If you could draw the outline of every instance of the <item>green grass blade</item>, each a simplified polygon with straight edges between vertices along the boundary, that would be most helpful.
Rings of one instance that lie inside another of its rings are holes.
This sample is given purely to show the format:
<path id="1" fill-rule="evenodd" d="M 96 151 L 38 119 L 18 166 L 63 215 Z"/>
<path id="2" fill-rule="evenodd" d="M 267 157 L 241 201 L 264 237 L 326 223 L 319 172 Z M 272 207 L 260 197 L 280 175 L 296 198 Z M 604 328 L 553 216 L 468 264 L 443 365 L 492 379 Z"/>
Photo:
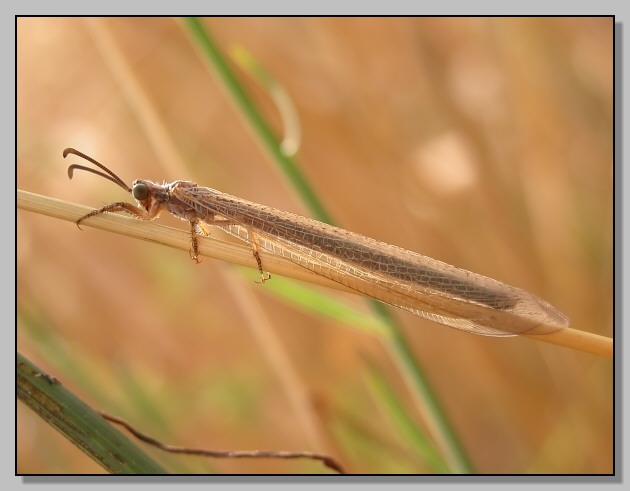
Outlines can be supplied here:
<path id="1" fill-rule="evenodd" d="M 298 113 L 294 103 L 288 92 L 265 68 L 242 46 L 236 46 L 231 51 L 231 58 L 244 70 L 253 78 L 261 84 L 274 101 L 276 107 L 280 115 L 284 132 L 282 143 L 280 145 L 282 152 L 288 156 L 292 156 L 298 151 L 301 141 L 301 127 Z"/>
<path id="2" fill-rule="evenodd" d="M 151 459 L 126 437 L 107 422 L 95 411 L 57 381 L 44 373 L 19 353 L 16 354 L 18 399 L 22 401 L 43 419 L 109 472 L 117 474 L 166 474 L 165 470 Z"/>
<path id="3" fill-rule="evenodd" d="M 400 368 L 401 373 L 405 379 L 417 404 L 422 407 L 426 418 L 429 425 L 434 425 L 433 437 L 437 440 L 451 471 L 458 474 L 466 474 L 474 472 L 464 449 L 446 414 L 432 388 L 428 378 L 412 351 L 401 329 L 393 319 L 388 309 L 383 304 L 373 301 L 372 306 L 383 320 L 389 318 L 393 321 L 385 324 L 388 328 L 387 336 L 388 340 L 387 347 L 392 351 L 394 360 Z"/>
<path id="4" fill-rule="evenodd" d="M 184 25 L 198 47 L 204 59 L 239 112 L 244 117 L 255 136 L 273 162 L 283 171 L 309 209 L 313 217 L 321 221 L 332 223 L 330 216 L 294 160 L 281 151 L 278 137 L 273 132 L 248 95 L 225 59 L 219 47 L 198 18 L 184 18 Z M 376 301 L 370 302 L 376 313 L 387 325 L 386 343 L 399 367 L 417 403 L 421 405 L 427 418 L 427 425 L 442 452 L 451 472 L 456 473 L 471 473 L 472 468 L 464 450 L 444 411 L 441 407 L 418 361 L 415 357 L 401 329 L 384 305 Z"/>
<path id="5" fill-rule="evenodd" d="M 184 23 L 187 29 L 197 44 L 208 65 L 213 71 L 221 85 L 246 121 L 264 150 L 274 163 L 278 164 L 293 186 L 308 207 L 314 217 L 323 222 L 331 223 L 331 218 L 323 206 L 294 159 L 288 156 L 282 151 L 279 139 L 272 130 L 247 94 L 218 47 L 208 32 L 197 18 L 185 18 Z"/>
<path id="6" fill-rule="evenodd" d="M 449 471 L 448 467 L 426 433 L 416 424 L 406 409 L 399 396 L 392 390 L 391 386 L 378 367 L 373 365 L 368 362 L 368 383 L 381 405 L 400 435 L 411 445 L 431 470 L 436 473 L 444 473 Z"/>
<path id="7" fill-rule="evenodd" d="M 277 296 L 286 300 L 293 304 L 317 314 L 354 327 L 363 329 L 381 336 L 387 333 L 387 327 L 380 319 L 351 307 L 346 302 L 340 301 L 306 284 L 287 278 L 279 276 L 274 276 L 272 281 L 265 285 L 265 292 L 272 292 Z M 251 276 L 251 270 L 242 268 L 243 273 Z"/>

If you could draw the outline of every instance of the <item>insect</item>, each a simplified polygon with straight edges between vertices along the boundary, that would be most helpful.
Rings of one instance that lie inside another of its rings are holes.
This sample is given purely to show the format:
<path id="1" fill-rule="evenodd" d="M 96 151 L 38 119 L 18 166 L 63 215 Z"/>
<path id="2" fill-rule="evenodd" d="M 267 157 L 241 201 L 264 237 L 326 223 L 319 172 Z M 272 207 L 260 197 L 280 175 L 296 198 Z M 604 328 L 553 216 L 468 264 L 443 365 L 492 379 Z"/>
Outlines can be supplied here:
<path id="1" fill-rule="evenodd" d="M 259 251 L 263 250 L 283 257 L 298 265 L 350 288 L 359 293 L 433 321 L 468 332 L 489 336 L 509 336 L 519 334 L 547 334 L 568 327 L 568 318 L 549 303 L 523 290 L 416 253 L 311 219 L 244 200 L 207 187 L 202 187 L 191 181 L 181 180 L 159 184 L 148 180 L 136 179 L 130 187 L 110 170 L 92 158 L 72 148 L 66 148 L 62 156 L 73 154 L 94 164 L 105 172 L 75 163 L 67 167 L 70 179 L 74 170 L 84 170 L 108 179 L 132 194 L 139 206 L 122 201 L 109 204 L 78 219 L 77 224 L 102 213 L 123 211 L 143 220 L 153 220 L 164 210 L 189 223 L 191 240 L 190 257 L 199 263 L 198 236 L 208 236 L 208 226 L 216 226 L 249 244 L 257 264 L 262 284 L 271 278 L 264 270 Z"/>

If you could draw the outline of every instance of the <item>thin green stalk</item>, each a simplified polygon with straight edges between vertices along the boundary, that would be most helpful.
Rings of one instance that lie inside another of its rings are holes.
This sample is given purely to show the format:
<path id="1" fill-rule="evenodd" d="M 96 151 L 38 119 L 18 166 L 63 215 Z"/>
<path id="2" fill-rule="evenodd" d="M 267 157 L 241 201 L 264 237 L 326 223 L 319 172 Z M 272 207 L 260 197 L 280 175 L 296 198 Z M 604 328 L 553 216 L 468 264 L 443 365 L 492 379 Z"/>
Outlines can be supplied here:
<path id="1" fill-rule="evenodd" d="M 294 160 L 281 151 L 279 140 L 253 103 L 222 54 L 220 49 L 198 18 L 184 18 L 184 25 L 191 36 L 196 42 L 202 55 L 215 75 L 220 84 L 236 107 L 239 113 L 244 116 L 259 143 L 273 162 L 277 164 L 288 178 L 311 212 L 312 216 L 327 223 L 332 223 L 330 216 Z M 444 454 L 452 473 L 471 473 L 472 469 L 463 447 L 438 401 L 418 361 L 414 356 L 401 328 L 381 302 L 371 301 L 376 314 L 382 318 L 388 329 L 386 336 L 388 347 L 399 366 L 407 384 L 419 406 L 423 411 L 429 430 Z"/>
<path id="2" fill-rule="evenodd" d="M 301 171 L 295 160 L 288 156 L 281 150 L 278 138 L 253 103 L 220 51 L 218 46 L 197 18 L 185 18 L 184 23 L 192 37 L 197 43 L 209 66 L 233 103 L 237 106 L 239 114 L 244 116 L 249 126 L 265 151 L 272 161 L 279 165 L 315 218 L 326 223 L 331 223 L 331 218 L 318 198 L 312 187 Z"/>
<path id="3" fill-rule="evenodd" d="M 367 379 L 370 387 L 377 397 L 378 402 L 383 406 L 392 423 L 398 429 L 398 434 L 412 446 L 432 472 L 441 473 L 448 472 L 449 469 L 430 438 L 415 422 L 399 396 L 393 389 L 391 385 L 378 367 L 366 360 L 367 368 Z"/>
<path id="4" fill-rule="evenodd" d="M 444 453 L 444 457 L 450 467 L 451 472 L 461 474 L 468 474 L 474 472 L 463 447 L 436 395 L 432 388 L 428 378 L 405 337 L 402 329 L 395 320 L 386 306 L 379 302 L 371 301 L 371 306 L 383 321 L 388 330 L 387 339 L 387 347 L 392 352 L 393 358 L 398 365 L 407 385 L 411 389 L 411 393 L 424 415 L 427 424 L 431 433 Z"/>

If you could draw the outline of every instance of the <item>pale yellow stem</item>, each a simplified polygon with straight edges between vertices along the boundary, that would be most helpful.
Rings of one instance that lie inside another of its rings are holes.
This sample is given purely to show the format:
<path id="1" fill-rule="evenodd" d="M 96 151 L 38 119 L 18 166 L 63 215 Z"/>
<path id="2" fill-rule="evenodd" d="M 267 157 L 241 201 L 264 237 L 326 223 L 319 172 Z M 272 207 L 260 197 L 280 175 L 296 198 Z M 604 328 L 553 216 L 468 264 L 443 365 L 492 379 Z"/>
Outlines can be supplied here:
<path id="1" fill-rule="evenodd" d="M 107 213 L 90 218 L 81 224 L 161 244 L 188 251 L 191 247 L 189 230 L 183 230 L 163 226 L 155 222 L 140 220 L 116 214 Z M 613 339 L 603 336 L 566 327 L 561 330 L 542 335 L 521 335 L 535 340 L 559 345 L 573 349 L 602 356 L 612 357 L 613 351 Z M 93 209 L 84 206 L 32 193 L 17 189 L 17 202 L 18 208 L 73 222 Z M 227 242 L 211 237 L 199 237 L 200 255 L 234 263 L 257 269 L 257 265 L 249 246 Z M 260 251 L 266 270 L 273 273 L 355 294 L 357 292 L 345 286 L 311 272 L 281 257 Z"/>

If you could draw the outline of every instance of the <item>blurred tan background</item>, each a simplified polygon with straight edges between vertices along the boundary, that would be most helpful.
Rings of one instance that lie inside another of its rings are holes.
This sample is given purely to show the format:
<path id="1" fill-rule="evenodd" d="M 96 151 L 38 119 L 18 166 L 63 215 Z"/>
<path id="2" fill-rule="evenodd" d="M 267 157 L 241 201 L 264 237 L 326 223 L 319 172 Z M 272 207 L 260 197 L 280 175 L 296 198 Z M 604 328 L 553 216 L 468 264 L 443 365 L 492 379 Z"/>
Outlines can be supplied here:
<path id="1" fill-rule="evenodd" d="M 227 54 L 242 46 L 283 85 L 298 110 L 303 140 L 297 158 L 338 225 L 497 279 L 540 295 L 568 315 L 574 328 L 612 337 L 612 264 L 613 23 L 606 18 L 407 18 L 401 19 L 213 18 L 203 20 Z M 223 449 L 317 450 L 336 455 L 351 472 L 427 472 L 395 435 L 366 386 L 364 356 L 377 362 L 390 376 L 395 389 L 407 394 L 387 352 L 375 335 L 300 310 L 252 283 L 258 273 L 241 274 L 213 259 L 195 266 L 186 253 L 84 227 L 18 210 L 18 349 L 96 407 L 127 418 L 144 431 L 172 444 Z M 62 150 L 71 145 L 102 162 L 128 182 L 140 177 L 155 180 L 188 179 L 256 202 L 303 214 L 307 213 L 279 172 L 267 161 L 198 54 L 179 21 L 166 18 L 132 19 L 22 18 L 17 21 L 18 188 L 95 207 L 130 197 L 110 182 L 82 172 L 68 180 Z M 613 471 L 612 361 L 523 338 L 493 339 L 466 334 L 396 311 L 478 473 L 608 473 Z M 20 404 L 18 408 L 18 473 L 96 473 L 101 469 Z M 296 413 L 264 339 L 253 328 L 267 322 L 279 338 L 301 389 L 313 401 L 319 427 L 314 437 Z M 218 461 L 156 456 L 174 472 L 320 472 L 318 464 L 248 460 Z M 280 119 L 266 91 L 240 70 L 242 79 L 281 133 Z M 361 298 L 334 292 L 333 296 L 369 313 Z M 165 216 L 160 222 L 186 229 L 186 224 Z"/>

